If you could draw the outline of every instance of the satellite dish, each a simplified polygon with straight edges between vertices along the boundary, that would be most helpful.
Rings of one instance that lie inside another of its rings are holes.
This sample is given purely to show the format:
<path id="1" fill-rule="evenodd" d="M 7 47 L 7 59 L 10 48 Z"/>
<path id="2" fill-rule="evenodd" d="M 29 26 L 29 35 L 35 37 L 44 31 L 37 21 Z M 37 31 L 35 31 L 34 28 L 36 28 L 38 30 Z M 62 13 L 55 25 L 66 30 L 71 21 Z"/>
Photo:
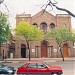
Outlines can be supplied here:
<path id="1" fill-rule="evenodd" d="M 4 0 L 0 0 L 0 4 L 4 2 Z"/>

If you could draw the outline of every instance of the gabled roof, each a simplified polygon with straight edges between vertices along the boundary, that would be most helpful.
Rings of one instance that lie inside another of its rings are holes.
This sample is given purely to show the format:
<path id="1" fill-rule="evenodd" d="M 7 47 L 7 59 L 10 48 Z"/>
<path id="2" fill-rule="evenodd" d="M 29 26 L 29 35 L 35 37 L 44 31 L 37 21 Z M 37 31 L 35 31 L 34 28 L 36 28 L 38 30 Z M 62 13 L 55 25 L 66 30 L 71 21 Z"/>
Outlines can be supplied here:
<path id="1" fill-rule="evenodd" d="M 53 17 L 56 17 L 44 9 L 43 9 L 37 13 L 36 14 L 32 16 L 32 18 L 37 17 L 39 17 L 45 14 L 47 15 L 47 14 Z"/>

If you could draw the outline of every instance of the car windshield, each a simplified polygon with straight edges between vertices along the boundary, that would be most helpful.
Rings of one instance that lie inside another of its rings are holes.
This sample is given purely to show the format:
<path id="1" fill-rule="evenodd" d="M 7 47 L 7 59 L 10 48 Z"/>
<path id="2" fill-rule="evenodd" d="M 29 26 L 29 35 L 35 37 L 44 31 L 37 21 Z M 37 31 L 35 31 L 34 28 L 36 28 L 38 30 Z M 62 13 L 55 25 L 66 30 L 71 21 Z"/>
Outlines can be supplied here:
<path id="1" fill-rule="evenodd" d="M 26 64 L 27 63 L 24 64 L 17 68 L 19 68 L 24 67 Z"/>

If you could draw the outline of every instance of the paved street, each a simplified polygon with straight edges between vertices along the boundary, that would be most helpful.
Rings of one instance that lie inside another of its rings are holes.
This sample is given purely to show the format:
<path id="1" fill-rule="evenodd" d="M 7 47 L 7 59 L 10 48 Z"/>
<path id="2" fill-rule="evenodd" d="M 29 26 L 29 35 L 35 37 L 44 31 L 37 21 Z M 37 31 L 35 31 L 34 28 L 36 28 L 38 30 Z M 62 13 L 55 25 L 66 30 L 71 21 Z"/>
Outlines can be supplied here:
<path id="1" fill-rule="evenodd" d="M 63 75 L 75 75 L 75 62 L 73 61 L 63 61 L 65 62 L 58 61 L 60 62 L 48 63 L 50 65 L 51 64 L 52 65 L 56 65 L 60 66 L 63 70 Z"/>
<path id="2" fill-rule="evenodd" d="M 64 60 L 66 61 L 62 61 L 62 59 L 43 59 L 43 62 L 47 63 L 49 65 L 56 65 L 60 66 L 63 70 L 63 75 L 75 75 L 75 60 L 67 59 Z M 15 63 L 2 63 L 7 65 L 14 66 L 16 70 L 17 66 L 18 67 L 22 66 L 25 62 L 26 61 L 22 61 L 21 63 L 21 60 L 18 64 L 17 60 Z M 16 59 L 15 58 L 15 60 L 16 60 Z"/>

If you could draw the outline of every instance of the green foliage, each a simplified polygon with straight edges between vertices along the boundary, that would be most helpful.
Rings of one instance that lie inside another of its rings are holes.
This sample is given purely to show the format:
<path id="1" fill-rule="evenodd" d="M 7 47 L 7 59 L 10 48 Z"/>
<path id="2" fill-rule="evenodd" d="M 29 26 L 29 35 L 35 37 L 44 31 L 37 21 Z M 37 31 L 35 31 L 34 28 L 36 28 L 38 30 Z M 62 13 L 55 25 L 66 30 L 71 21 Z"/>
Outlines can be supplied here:
<path id="1" fill-rule="evenodd" d="M 63 42 L 69 41 L 72 40 L 72 35 L 67 29 L 65 25 L 62 26 L 58 28 L 57 27 L 53 29 L 48 33 L 47 32 L 47 37 L 51 39 L 54 39 L 59 45 Z"/>
<path id="2" fill-rule="evenodd" d="M 8 25 L 7 19 L 5 15 L 6 14 L 4 14 L 0 12 L 0 44 L 2 44 L 2 43 L 7 41 L 9 37 L 9 35 L 11 32 L 9 28 L 9 23 Z"/>
<path id="3" fill-rule="evenodd" d="M 75 28 L 72 28 L 71 32 L 72 30 L 72 41 L 75 42 Z"/>
<path id="4" fill-rule="evenodd" d="M 42 40 L 40 39 L 42 39 L 43 31 L 38 30 L 38 28 L 37 27 L 32 25 L 32 26 L 28 23 L 24 21 L 21 22 L 19 22 L 15 29 L 17 35 L 23 36 L 26 40 L 27 41 Z"/>
<path id="5" fill-rule="evenodd" d="M 75 33 L 72 34 L 73 40 L 71 41 L 75 42 Z"/>

